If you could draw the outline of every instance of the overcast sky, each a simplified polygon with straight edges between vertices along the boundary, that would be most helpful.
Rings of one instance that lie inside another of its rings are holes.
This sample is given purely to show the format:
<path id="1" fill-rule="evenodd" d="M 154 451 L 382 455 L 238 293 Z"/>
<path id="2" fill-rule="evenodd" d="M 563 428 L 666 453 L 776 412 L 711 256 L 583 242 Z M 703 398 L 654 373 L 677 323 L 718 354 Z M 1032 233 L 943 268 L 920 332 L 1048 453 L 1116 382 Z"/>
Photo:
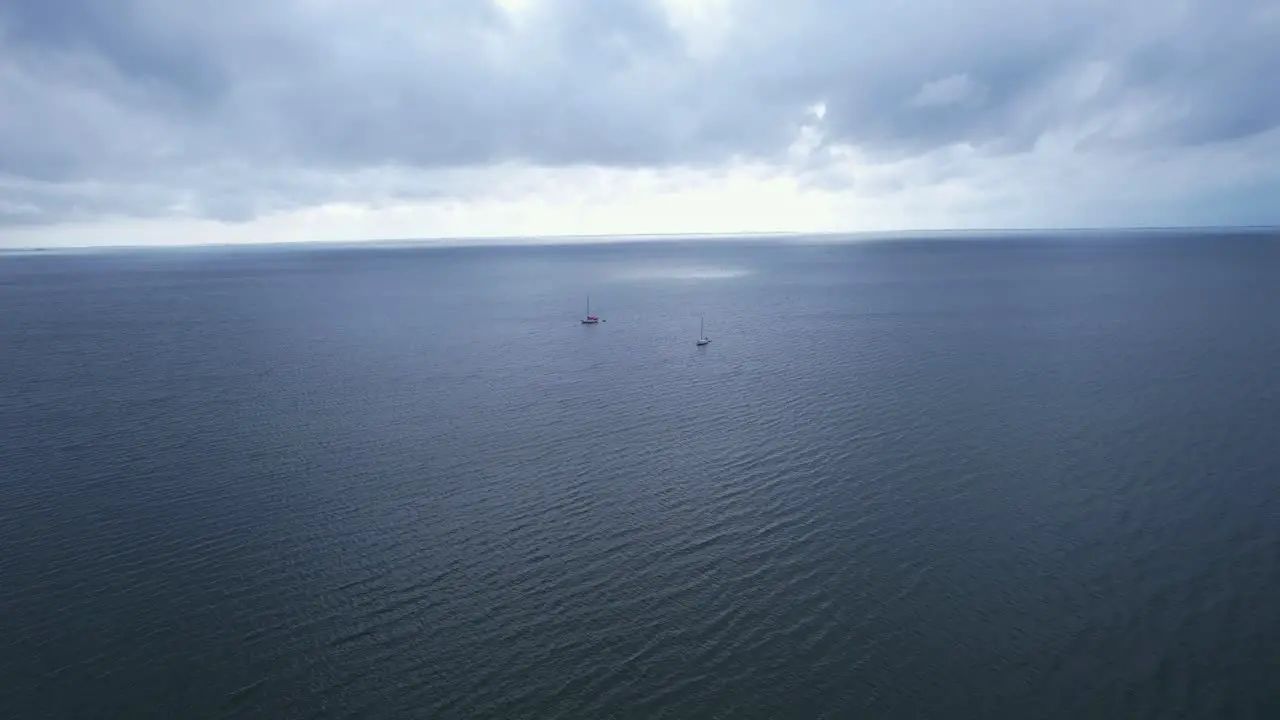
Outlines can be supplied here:
<path id="1" fill-rule="evenodd" d="M 0 0 L 0 245 L 274 241 L 458 236 L 1280 223 L 1280 0 L 462 0 Z"/>

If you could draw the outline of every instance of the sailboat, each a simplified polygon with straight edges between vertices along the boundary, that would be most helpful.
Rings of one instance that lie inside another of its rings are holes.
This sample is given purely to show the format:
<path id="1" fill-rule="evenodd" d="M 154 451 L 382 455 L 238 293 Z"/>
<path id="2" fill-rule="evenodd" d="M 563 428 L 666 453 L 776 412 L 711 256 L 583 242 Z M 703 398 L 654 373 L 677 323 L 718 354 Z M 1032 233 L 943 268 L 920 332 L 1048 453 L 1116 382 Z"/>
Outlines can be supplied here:
<path id="1" fill-rule="evenodd" d="M 590 310 L 590 299 L 588 294 L 586 303 L 587 309 L 587 313 L 584 319 L 581 320 L 582 324 L 597 324 L 599 321 L 598 317 L 591 315 Z"/>
<path id="2" fill-rule="evenodd" d="M 704 327 L 704 318 L 700 318 L 700 329 L 699 338 L 696 342 L 696 346 L 704 346 L 710 343 L 710 339 L 705 336 Z"/>

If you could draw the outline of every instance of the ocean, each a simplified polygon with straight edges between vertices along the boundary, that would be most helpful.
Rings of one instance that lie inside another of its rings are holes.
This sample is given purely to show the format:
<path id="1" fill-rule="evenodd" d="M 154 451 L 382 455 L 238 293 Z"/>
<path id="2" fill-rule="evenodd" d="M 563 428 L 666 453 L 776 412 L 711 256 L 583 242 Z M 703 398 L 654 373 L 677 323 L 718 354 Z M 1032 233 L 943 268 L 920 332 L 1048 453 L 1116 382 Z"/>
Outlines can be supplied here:
<path id="1" fill-rule="evenodd" d="M 851 243 L 809 238 L 494 247 L 310 246 L 0 253 L 0 718 L 1072 718 L 1280 718 L 1280 232 L 1156 231 L 911 237 Z M 582 325 L 588 295 L 600 325 Z M 712 343 L 696 348 L 700 319 Z"/>

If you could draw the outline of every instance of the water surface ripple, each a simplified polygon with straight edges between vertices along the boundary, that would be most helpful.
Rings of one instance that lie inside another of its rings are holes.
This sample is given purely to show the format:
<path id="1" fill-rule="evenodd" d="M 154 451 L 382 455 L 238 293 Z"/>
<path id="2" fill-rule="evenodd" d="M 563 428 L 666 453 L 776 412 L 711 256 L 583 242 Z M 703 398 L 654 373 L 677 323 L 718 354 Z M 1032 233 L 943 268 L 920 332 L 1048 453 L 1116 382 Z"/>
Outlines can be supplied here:
<path id="1" fill-rule="evenodd" d="M 666 244 L 494 249 L 319 248 L 138 251 L 0 256 L 0 636 L 0 716 L 18 718 L 904 718 L 1259 718 L 1280 716 L 1280 497 L 1279 242 L 1262 235 L 1181 235 L 823 244 Z M 605 324 L 578 324 L 586 293 Z M 694 348 L 700 315 L 714 343 Z"/>

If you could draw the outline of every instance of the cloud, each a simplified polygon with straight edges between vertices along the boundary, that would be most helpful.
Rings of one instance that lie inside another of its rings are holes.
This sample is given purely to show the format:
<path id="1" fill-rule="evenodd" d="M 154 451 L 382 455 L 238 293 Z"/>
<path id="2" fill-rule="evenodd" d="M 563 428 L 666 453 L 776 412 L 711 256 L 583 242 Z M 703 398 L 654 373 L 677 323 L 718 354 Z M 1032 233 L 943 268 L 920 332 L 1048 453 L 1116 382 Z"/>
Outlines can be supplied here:
<path id="1" fill-rule="evenodd" d="M 912 101 L 912 105 L 919 107 L 935 107 L 955 105 L 971 101 L 979 100 L 983 92 L 983 88 L 972 80 L 967 74 L 961 73 L 936 80 L 923 85 Z"/>
<path id="2" fill-rule="evenodd" d="M 362 208 L 374 215 L 414 206 L 442 231 L 486 226 L 479 209 L 527 203 L 510 221 L 513 233 L 607 226 L 580 203 L 604 176 L 622 196 L 598 200 L 644 207 L 652 193 L 711 197 L 717 178 L 745 177 L 776 194 L 752 195 L 755 203 L 777 204 L 776 219 L 804 225 L 791 195 L 824 219 L 811 225 L 860 228 L 923 217 L 902 209 L 938 202 L 937 223 L 1093 223 L 1130 217 L 1181 217 L 1199 192 L 1229 220 L 1247 198 L 1264 198 L 1276 172 L 1249 152 L 1271 152 L 1280 109 L 1270 76 L 1280 64 L 1280 18 L 1269 0 L 1103 1 L 925 0 L 904 4 L 827 0 L 465 0 L 281 0 L 175 3 L 158 0 L 0 1 L 0 223 L 33 231 L 72 223 L 223 222 L 236 226 L 310 216 L 326 206 Z M 728 211 L 703 212 L 676 203 L 661 211 L 686 213 L 689 229 L 734 220 Z M 1098 186 L 1127 198 L 1119 208 Z M 1173 173 L 1183 185 L 1166 184 L 1156 173 Z"/>

